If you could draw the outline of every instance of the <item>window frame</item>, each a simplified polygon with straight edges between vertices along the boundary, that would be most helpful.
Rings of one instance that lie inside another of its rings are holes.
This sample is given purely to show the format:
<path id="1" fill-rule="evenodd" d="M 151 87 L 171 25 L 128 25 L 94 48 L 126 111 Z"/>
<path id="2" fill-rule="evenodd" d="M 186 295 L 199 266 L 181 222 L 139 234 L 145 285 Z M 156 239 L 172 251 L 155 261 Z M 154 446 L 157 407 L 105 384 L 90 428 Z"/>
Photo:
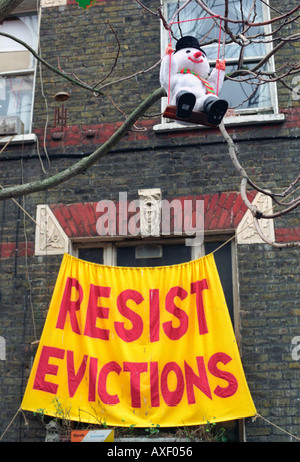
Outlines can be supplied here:
<path id="1" fill-rule="evenodd" d="M 79 257 L 79 249 L 90 248 L 103 248 L 103 265 L 112 266 L 117 266 L 117 249 L 120 247 L 136 246 L 142 244 L 164 245 L 181 244 L 185 242 L 185 236 L 177 238 L 170 237 L 151 239 L 153 238 L 141 239 L 120 239 L 100 240 L 83 239 L 74 241 L 71 241 L 71 245 L 70 254 L 77 258 Z M 237 265 L 236 242 L 236 238 L 231 234 L 225 233 L 206 233 L 204 241 L 201 245 L 190 246 L 191 252 L 191 256 L 190 261 L 200 258 L 205 256 L 205 244 L 211 242 L 220 242 L 220 244 L 230 239 L 231 251 L 232 283 L 233 325 L 238 345 L 241 346 L 239 315 L 240 310 L 239 299 L 238 276 Z"/>
<path id="2" fill-rule="evenodd" d="M 31 142 L 36 140 L 36 136 L 32 132 L 33 118 L 35 95 L 36 80 L 37 70 L 37 59 L 32 56 L 32 66 L 26 69 L 11 70 L 5 71 L 0 71 L 0 77 L 5 78 L 17 77 L 26 76 L 32 76 L 32 91 L 30 109 L 29 126 L 23 134 L 15 135 L 12 140 L 10 136 L 5 136 L 1 137 L 1 144 L 6 143 L 8 139 L 11 143 L 26 142 Z M 16 17 L 18 18 L 24 16 L 37 16 L 37 26 L 36 47 L 38 48 L 40 28 L 40 8 L 38 9 L 31 7 L 34 3 L 30 1 L 27 8 L 23 8 L 19 7 L 10 14 L 7 19 Z M 8 115 L 4 115 L 4 117 L 11 117 Z M 22 119 L 18 116 L 23 123 L 24 123 Z M 0 57 L 1 55 L 1 49 L 0 51 Z"/>
<path id="3" fill-rule="evenodd" d="M 224 123 L 226 126 L 250 124 L 269 123 L 276 123 L 285 121 L 284 115 L 279 113 L 278 99 L 276 82 L 269 82 L 270 96 L 270 102 L 271 106 L 267 107 L 257 107 L 241 109 L 237 108 L 238 115 L 234 116 L 228 116 L 224 118 Z M 184 130 L 207 128 L 203 126 L 193 124 L 183 125 L 172 120 L 161 117 L 161 122 L 153 127 L 155 131 Z M 168 33 L 161 22 L 160 31 L 160 47 L 161 57 L 164 56 L 166 47 L 168 43 Z M 177 3 L 178 0 L 162 0 L 163 14 L 166 19 L 167 16 L 167 5 L 171 3 Z M 265 21 L 270 18 L 270 10 L 268 6 L 262 3 L 263 20 Z M 243 59 L 245 63 L 260 61 L 265 55 L 260 55 L 256 57 L 247 57 Z M 268 68 L 273 72 L 275 68 L 275 61 L 273 55 L 267 63 Z M 161 100 L 161 112 L 163 113 L 167 104 L 167 97 L 163 97 Z M 237 62 L 237 58 L 225 58 L 227 65 L 233 64 Z M 272 43 L 265 43 L 265 50 L 267 54 L 272 49 Z M 267 33 L 269 34 L 273 31 L 270 23 L 269 25 L 264 26 Z M 210 67 L 215 64 L 215 60 L 209 60 Z"/>

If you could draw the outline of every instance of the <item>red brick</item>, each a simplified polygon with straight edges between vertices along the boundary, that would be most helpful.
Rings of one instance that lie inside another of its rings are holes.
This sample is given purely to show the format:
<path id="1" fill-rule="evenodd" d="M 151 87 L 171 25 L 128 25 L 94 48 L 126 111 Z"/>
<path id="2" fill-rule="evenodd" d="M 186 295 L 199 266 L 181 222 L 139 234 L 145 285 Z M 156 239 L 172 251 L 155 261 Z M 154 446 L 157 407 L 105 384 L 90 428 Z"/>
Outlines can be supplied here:
<path id="1" fill-rule="evenodd" d="M 67 223 L 65 218 L 66 214 L 65 212 L 66 208 L 66 206 L 60 205 L 56 205 L 54 206 L 50 206 L 51 209 L 61 226 L 69 238 L 72 234 L 71 230 Z M 69 216 L 69 211 L 68 214 Z"/>
<path id="2" fill-rule="evenodd" d="M 300 241 L 300 227 L 295 227 L 297 228 L 281 228 L 275 229 L 275 233 L 276 241 L 279 242 L 296 242 Z"/>
<path id="3" fill-rule="evenodd" d="M 219 217 L 221 216 L 223 210 L 224 204 L 226 200 L 227 196 L 227 193 L 221 193 L 220 197 L 219 198 L 218 202 L 215 208 L 215 215 Z"/>
<path id="4" fill-rule="evenodd" d="M 220 194 L 216 193 L 216 194 L 211 195 L 211 197 L 208 208 L 210 210 L 214 210 L 219 199 Z"/>
<path id="5" fill-rule="evenodd" d="M 232 209 L 233 206 L 236 200 L 238 194 L 235 192 L 230 192 L 227 197 L 226 202 L 224 204 L 224 208 L 228 209 Z"/>
<path id="6" fill-rule="evenodd" d="M 218 224 L 218 228 L 216 229 L 225 229 L 225 224 L 228 219 L 228 218 L 230 215 L 228 210 L 224 210 L 221 214 Z"/>
<path id="7" fill-rule="evenodd" d="M 97 203 L 85 203 L 85 209 L 86 217 L 90 231 L 90 235 L 92 236 L 97 235 L 96 226 L 96 209 Z"/>
<path id="8" fill-rule="evenodd" d="M 4 259 L 5 258 L 11 258 L 15 256 L 16 254 L 20 257 L 24 257 L 25 255 L 30 256 L 34 255 L 34 242 L 29 241 L 27 242 L 19 242 L 18 244 L 18 248 L 16 248 L 16 243 L 4 243 L 0 244 L 0 257 Z"/>
<path id="9" fill-rule="evenodd" d="M 214 216 L 209 225 L 209 230 L 216 230 L 218 229 L 218 225 L 219 219 L 218 217 Z"/>
<path id="10" fill-rule="evenodd" d="M 80 214 L 78 208 L 78 204 L 72 204 L 68 206 L 68 208 L 72 218 L 67 222 L 69 223 L 72 221 L 77 230 L 76 235 L 79 236 L 84 236 L 85 234 L 84 227 L 82 221 L 83 221 L 83 217 Z"/>

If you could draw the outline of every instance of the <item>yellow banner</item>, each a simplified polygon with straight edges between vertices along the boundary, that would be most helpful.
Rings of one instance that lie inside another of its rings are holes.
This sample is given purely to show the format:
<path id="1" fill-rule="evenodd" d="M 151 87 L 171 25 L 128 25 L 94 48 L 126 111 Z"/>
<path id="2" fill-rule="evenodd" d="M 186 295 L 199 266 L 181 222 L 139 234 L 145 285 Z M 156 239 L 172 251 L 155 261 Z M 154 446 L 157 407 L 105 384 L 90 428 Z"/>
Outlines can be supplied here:
<path id="1" fill-rule="evenodd" d="M 213 254 L 187 263 L 165 267 L 141 268 L 109 267 L 86 262 L 65 254 L 61 266 L 42 335 L 21 406 L 23 410 L 36 411 L 41 408 L 46 415 L 57 416 L 58 406 L 72 420 L 116 426 L 128 426 L 147 427 L 159 425 L 165 427 L 192 425 L 230 420 L 253 416 L 256 412 L 245 378 L 236 341 Z"/>

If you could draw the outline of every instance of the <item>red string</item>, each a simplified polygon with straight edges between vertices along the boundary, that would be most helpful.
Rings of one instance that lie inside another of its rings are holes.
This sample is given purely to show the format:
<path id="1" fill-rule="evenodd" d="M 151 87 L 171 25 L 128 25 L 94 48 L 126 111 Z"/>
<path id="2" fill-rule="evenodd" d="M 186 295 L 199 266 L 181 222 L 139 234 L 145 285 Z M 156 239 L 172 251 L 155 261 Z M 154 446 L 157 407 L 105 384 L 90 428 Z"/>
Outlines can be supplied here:
<path id="1" fill-rule="evenodd" d="M 208 19 L 216 18 L 220 18 L 220 15 L 211 15 L 213 16 L 208 16 L 199 18 L 189 19 L 176 22 L 173 22 L 169 23 L 169 26 L 173 26 L 172 25 L 181 23 L 194 21 Z"/>
<path id="2" fill-rule="evenodd" d="M 169 58 L 169 72 L 168 89 L 168 106 L 170 103 L 170 90 L 171 74 L 171 63 L 172 53 L 170 53 Z M 171 45 L 171 31 L 169 28 L 169 42 Z"/>
<path id="3" fill-rule="evenodd" d="M 200 20 L 216 18 L 220 18 L 220 17 L 219 15 L 214 15 L 212 16 L 208 16 L 199 18 L 189 19 L 181 21 L 173 22 L 169 23 L 169 26 L 186 22 L 196 21 Z M 169 64 L 169 71 L 168 92 L 168 105 L 170 102 L 170 92 L 171 72 L 171 61 L 172 53 L 170 53 Z M 220 19 L 219 34 L 218 46 L 218 50 L 217 59 L 219 59 L 220 53 L 221 33 L 221 28 L 222 20 Z M 216 93 L 218 96 L 219 88 L 219 83 L 220 69 L 218 69 L 218 74 L 217 89 Z M 171 31 L 169 28 L 169 42 L 171 45 Z"/>
<path id="4" fill-rule="evenodd" d="M 219 34 L 218 51 L 217 57 L 218 61 L 220 57 L 220 50 L 221 34 L 221 27 L 222 21 L 220 20 Z M 219 86 L 220 70 L 220 66 L 218 69 L 218 73 L 217 88 L 216 93 L 218 97 L 219 90 Z"/>

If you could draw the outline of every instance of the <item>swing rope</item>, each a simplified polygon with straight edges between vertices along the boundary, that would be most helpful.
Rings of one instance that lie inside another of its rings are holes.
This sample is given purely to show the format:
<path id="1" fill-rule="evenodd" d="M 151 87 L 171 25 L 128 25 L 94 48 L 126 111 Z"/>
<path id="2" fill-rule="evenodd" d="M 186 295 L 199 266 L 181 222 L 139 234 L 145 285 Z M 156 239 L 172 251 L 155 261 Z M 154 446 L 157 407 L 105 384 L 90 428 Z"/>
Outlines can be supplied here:
<path id="1" fill-rule="evenodd" d="M 215 16 L 208 16 L 199 18 L 183 20 L 181 21 L 173 22 L 169 23 L 170 28 L 169 29 L 169 44 L 173 43 L 172 42 L 171 31 L 171 27 L 174 25 L 189 22 L 208 19 L 220 19 L 219 31 L 218 44 L 217 58 L 219 61 L 220 57 L 221 43 L 222 21 L 218 15 L 213 15 Z M 171 65 L 172 53 L 170 53 L 169 60 L 169 66 L 168 87 L 168 106 L 170 103 L 170 97 L 171 75 Z M 217 84 L 216 95 L 218 95 L 219 91 L 219 89 L 220 69 L 218 69 L 218 79 Z M 222 59 L 224 59 L 225 51 L 225 46 L 224 48 L 225 40 L 225 35 L 224 33 L 223 42 Z"/>

